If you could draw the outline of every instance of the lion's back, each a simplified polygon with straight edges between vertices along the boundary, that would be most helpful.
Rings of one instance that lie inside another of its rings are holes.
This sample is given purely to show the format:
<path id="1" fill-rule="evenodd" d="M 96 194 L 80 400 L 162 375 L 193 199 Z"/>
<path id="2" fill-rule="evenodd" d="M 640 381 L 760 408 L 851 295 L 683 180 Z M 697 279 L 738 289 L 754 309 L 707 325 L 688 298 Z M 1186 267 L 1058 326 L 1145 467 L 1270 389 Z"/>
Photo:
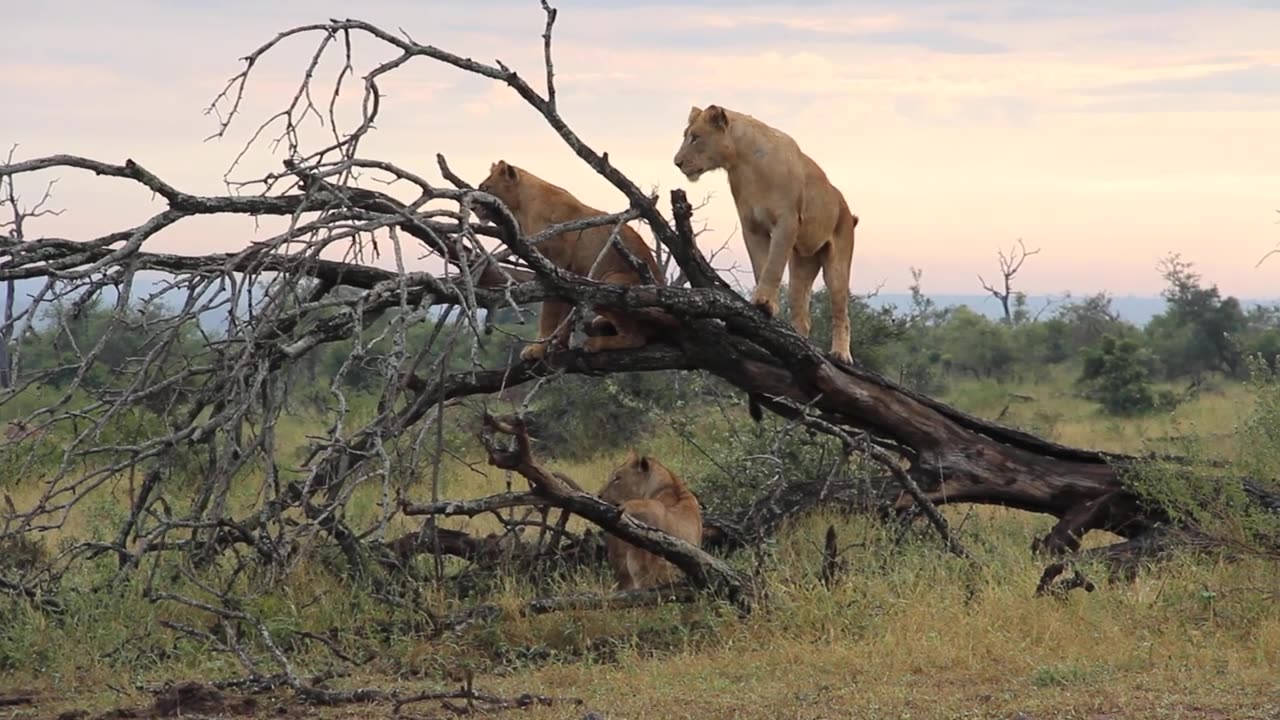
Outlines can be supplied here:
<path id="1" fill-rule="evenodd" d="M 608 252 L 596 266 L 596 261 L 609 243 L 613 232 L 613 225 L 605 225 L 589 229 L 576 238 L 574 265 L 573 271 L 585 275 L 593 266 L 597 267 L 596 277 L 603 277 L 612 273 L 618 273 L 626 277 L 620 280 L 615 274 L 615 282 L 622 284 L 640 284 L 641 278 L 617 252 Z M 623 225 L 621 232 L 622 245 L 634 256 L 648 267 L 655 280 L 661 276 L 652 251 L 640 235 L 630 225 Z M 601 211 L 588 208 L 577 217 L 585 218 L 607 214 Z"/>
<path id="2" fill-rule="evenodd" d="M 771 170 L 764 187 L 758 188 L 762 199 L 787 190 L 799 179 L 803 189 L 802 207 L 804 220 L 811 220 L 815 230 L 824 234 L 844 221 L 846 215 L 852 215 L 843 194 L 832 182 L 823 167 L 789 134 L 753 117 L 745 116 L 750 121 L 743 124 L 743 131 L 750 133 L 749 139 L 758 145 L 766 148 Z M 837 243 L 846 241 L 845 234 L 839 232 L 835 238 Z"/>

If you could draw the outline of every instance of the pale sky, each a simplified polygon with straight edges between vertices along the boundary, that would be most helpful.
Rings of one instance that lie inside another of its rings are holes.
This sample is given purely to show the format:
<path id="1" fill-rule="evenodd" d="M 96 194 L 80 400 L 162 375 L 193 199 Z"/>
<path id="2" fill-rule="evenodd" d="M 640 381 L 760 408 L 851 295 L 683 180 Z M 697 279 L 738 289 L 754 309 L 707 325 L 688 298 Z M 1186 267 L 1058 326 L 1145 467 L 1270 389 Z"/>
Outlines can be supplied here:
<path id="1" fill-rule="evenodd" d="M 560 112 L 579 134 L 644 188 L 658 187 L 665 212 L 670 188 L 684 186 L 694 201 L 713 195 L 700 216 L 712 228 L 700 239 L 704 252 L 717 248 L 736 227 L 732 198 L 723 172 L 689 185 L 671 163 L 690 106 L 717 103 L 754 116 L 791 134 L 824 169 L 860 217 L 853 273 L 854 292 L 904 290 L 911 265 L 923 268 L 927 293 L 978 292 L 977 273 L 992 279 L 996 252 L 1020 238 L 1043 251 L 1027 263 L 1020 286 L 1029 292 L 1155 294 L 1162 287 L 1155 263 L 1170 250 L 1179 252 L 1225 292 L 1247 298 L 1280 296 L 1280 260 L 1253 266 L 1280 238 L 1280 0 L 1117 0 L 952 2 L 945 0 L 773 3 L 700 0 L 647 2 L 563 0 L 555 33 Z M 318 37 L 292 40 L 267 59 L 250 82 L 244 115 L 227 139 L 204 142 L 216 123 L 202 112 L 250 51 L 282 29 L 335 17 L 357 17 L 479 61 L 502 59 L 541 89 L 541 11 L 536 0 L 454 3 L 405 0 L 245 2 L 117 0 L 109 3 L 9 0 L 4 5 L 5 42 L 0 45 L 0 147 L 18 143 L 18 159 L 66 152 L 118 163 L 130 157 L 187 192 L 221 193 L 223 173 L 255 126 L 288 101 Z M 621 210 L 626 200 L 585 166 L 508 87 L 420 58 L 386 79 L 382 120 L 363 152 L 437 180 L 436 151 L 475 184 L 498 158 L 527 168 L 603 210 Z M 162 206 L 129 183 L 60 170 L 55 205 L 66 213 L 28 231 L 85 239 L 140 222 Z M 167 231 L 149 246 L 164 251 L 234 250 L 279 227 L 268 222 L 200 219 Z M 355 57 L 358 73 L 391 56 L 385 49 L 362 43 Z M 265 148 L 250 157 L 239 178 L 280 164 Z M 747 267 L 739 234 L 727 250 Z M 29 196 L 40 191 L 35 175 L 18 186 Z"/>

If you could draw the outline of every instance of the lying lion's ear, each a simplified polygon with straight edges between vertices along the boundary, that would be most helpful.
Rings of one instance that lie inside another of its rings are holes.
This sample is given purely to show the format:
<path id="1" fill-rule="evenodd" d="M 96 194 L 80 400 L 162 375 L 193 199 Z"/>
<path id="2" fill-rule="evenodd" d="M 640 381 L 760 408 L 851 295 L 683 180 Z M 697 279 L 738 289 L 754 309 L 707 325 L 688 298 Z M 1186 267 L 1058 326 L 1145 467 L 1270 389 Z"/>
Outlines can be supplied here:
<path id="1" fill-rule="evenodd" d="M 517 179 L 518 175 L 518 172 L 516 168 L 504 162 L 502 168 L 505 175 L 508 179 L 513 181 Z"/>
<path id="2" fill-rule="evenodd" d="M 639 460 L 638 466 L 641 471 L 645 473 L 648 473 L 650 469 L 650 464 L 648 456 L 642 456 Z"/>
<path id="3" fill-rule="evenodd" d="M 692 106 L 690 112 L 688 116 L 687 122 L 691 124 L 703 113 L 702 109 L 696 106 Z"/>
<path id="4" fill-rule="evenodd" d="M 716 105 L 712 105 L 707 108 L 706 112 L 709 123 L 714 127 L 721 129 L 727 127 L 728 122 L 728 118 L 723 108 Z"/>

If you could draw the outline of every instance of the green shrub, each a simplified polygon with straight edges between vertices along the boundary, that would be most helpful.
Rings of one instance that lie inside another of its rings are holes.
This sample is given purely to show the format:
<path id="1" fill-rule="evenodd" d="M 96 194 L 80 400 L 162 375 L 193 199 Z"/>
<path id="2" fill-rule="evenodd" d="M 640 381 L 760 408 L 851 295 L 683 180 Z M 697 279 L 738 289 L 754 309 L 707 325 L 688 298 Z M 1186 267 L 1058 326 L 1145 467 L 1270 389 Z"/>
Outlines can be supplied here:
<path id="1" fill-rule="evenodd" d="M 1151 383 L 1156 359 L 1131 338 L 1119 338 L 1108 334 L 1095 346 L 1085 350 L 1083 368 L 1078 381 L 1084 390 L 1084 396 L 1101 404 L 1104 411 L 1110 415 L 1127 416 L 1149 413 L 1159 409 L 1170 408 L 1177 402 L 1168 392 L 1157 392 Z"/>
<path id="2" fill-rule="evenodd" d="M 1238 426 L 1232 436 L 1235 460 L 1226 467 L 1196 461 L 1210 455 L 1205 440 L 1193 434 L 1183 441 L 1180 454 L 1189 459 L 1172 462 L 1154 460 L 1140 464 L 1125 475 L 1126 482 L 1142 496 L 1157 503 L 1168 512 L 1174 522 L 1190 525 L 1235 548 L 1280 557 L 1280 508 L 1269 508 L 1258 500 L 1258 491 L 1280 496 L 1280 376 L 1258 358 L 1247 358 L 1246 363 L 1251 373 L 1249 385 L 1255 392 L 1255 406 L 1246 420 Z"/>
<path id="3" fill-rule="evenodd" d="M 621 373 L 598 377 L 571 375 L 562 376 L 538 390 L 531 405 L 530 431 L 539 442 L 538 454 L 565 459 L 583 459 L 603 451 L 618 448 L 649 432 L 657 419 L 678 411 L 702 393 L 709 381 L 700 374 L 668 371 Z"/>

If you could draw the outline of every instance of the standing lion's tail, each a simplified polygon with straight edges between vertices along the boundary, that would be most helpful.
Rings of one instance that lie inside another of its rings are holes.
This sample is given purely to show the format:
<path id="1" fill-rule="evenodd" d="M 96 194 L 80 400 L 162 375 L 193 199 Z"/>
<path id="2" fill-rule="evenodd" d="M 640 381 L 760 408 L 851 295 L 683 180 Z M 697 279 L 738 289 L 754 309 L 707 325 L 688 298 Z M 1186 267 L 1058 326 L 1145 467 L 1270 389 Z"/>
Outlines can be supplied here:
<path id="1" fill-rule="evenodd" d="M 760 404 L 761 399 L 761 395 L 757 393 L 748 393 L 748 407 L 750 416 L 754 422 L 758 423 L 762 422 L 763 416 L 763 410 Z"/>

